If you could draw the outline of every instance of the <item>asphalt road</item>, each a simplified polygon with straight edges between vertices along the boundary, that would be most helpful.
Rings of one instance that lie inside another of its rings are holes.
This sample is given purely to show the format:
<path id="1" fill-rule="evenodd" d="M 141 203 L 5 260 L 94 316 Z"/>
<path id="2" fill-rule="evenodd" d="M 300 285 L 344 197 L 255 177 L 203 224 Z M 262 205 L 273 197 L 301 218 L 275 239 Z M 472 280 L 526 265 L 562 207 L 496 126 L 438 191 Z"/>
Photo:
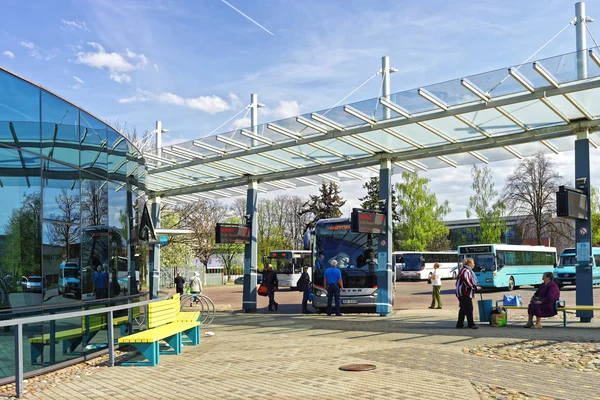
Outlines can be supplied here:
<path id="1" fill-rule="evenodd" d="M 431 301 L 431 285 L 424 282 L 396 282 L 396 288 L 394 309 L 401 310 L 425 308 L 429 306 Z M 224 307 L 230 305 L 232 310 L 240 310 L 242 306 L 242 285 L 229 284 L 224 286 L 209 286 L 204 288 L 204 294 L 208 296 L 219 306 Z M 302 293 L 283 288 L 275 294 L 276 301 L 280 304 L 279 313 L 300 313 L 301 307 Z M 532 287 L 523 286 L 511 292 L 503 290 L 483 290 L 482 295 L 483 299 L 491 299 L 495 301 L 502 298 L 504 294 L 520 294 L 526 304 L 536 290 Z M 443 280 L 441 292 L 443 307 L 458 308 L 458 303 L 454 293 L 455 280 Z M 565 287 L 561 292 L 561 299 L 565 299 L 568 305 L 576 305 L 576 294 L 575 287 Z M 268 298 L 258 296 L 258 310 L 266 309 L 268 305 Z M 594 286 L 594 304 L 600 304 L 600 286 Z M 476 300 L 481 299 L 478 293 Z"/>

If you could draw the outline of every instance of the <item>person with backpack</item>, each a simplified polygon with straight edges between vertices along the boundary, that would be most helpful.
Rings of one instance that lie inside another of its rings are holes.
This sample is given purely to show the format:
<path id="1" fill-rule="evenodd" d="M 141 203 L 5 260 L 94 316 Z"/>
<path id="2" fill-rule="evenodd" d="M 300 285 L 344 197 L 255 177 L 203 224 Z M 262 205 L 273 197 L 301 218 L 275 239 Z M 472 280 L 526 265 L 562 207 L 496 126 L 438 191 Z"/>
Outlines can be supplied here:
<path id="1" fill-rule="evenodd" d="M 202 281 L 200 277 L 200 274 L 196 271 L 195 270 L 193 278 L 191 279 L 190 284 L 191 294 L 194 295 L 191 300 L 190 306 L 192 306 L 192 302 L 196 301 L 195 302 L 197 306 L 198 305 L 200 301 L 200 299 L 199 295 L 201 294 L 202 290 Z"/>
<path id="2" fill-rule="evenodd" d="M 297 286 L 298 291 L 303 292 L 302 305 L 302 314 L 308 314 L 310 313 L 307 308 L 308 299 L 310 294 L 311 286 L 310 276 L 308 272 L 308 266 L 303 266 L 303 272 L 301 276 L 298 281 Z"/>

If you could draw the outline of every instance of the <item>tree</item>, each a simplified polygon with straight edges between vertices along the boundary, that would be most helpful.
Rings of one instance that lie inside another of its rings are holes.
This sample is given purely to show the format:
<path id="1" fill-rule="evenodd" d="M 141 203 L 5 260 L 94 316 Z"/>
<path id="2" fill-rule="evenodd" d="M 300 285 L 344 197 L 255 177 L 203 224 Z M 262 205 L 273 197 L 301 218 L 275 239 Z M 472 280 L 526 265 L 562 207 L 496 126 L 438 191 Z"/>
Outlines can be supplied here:
<path id="1" fill-rule="evenodd" d="M 169 238 L 169 242 L 167 246 L 161 246 L 161 252 L 160 256 L 161 260 L 161 265 L 165 267 L 176 268 L 186 267 L 193 258 L 192 248 L 189 244 L 189 239 L 184 236 L 173 236 Z M 182 214 L 185 210 L 180 207 L 161 207 L 161 227 L 168 229 L 176 229 L 180 227 L 182 223 Z"/>
<path id="2" fill-rule="evenodd" d="M 380 183 L 378 177 L 371 177 L 369 181 L 368 181 L 363 184 L 363 188 L 367 190 L 367 195 L 364 197 L 358 199 L 361 201 L 361 208 L 375 210 L 379 210 L 379 201 Z M 393 215 L 392 217 L 394 221 L 399 221 L 399 216 L 397 212 L 397 201 L 396 190 L 393 185 L 391 189 L 392 191 L 391 197 L 392 205 Z"/>
<path id="3" fill-rule="evenodd" d="M 469 197 L 469 207 L 466 211 L 467 219 L 474 215 L 479 219 L 480 230 L 478 235 L 480 243 L 501 243 L 502 234 L 506 231 L 506 226 L 504 218 L 505 205 L 499 198 L 499 194 L 495 189 L 491 170 L 487 167 L 479 168 L 474 164 L 470 173 L 473 179 L 472 188 L 474 194 Z"/>
<path id="4" fill-rule="evenodd" d="M 591 210 L 591 218 L 592 240 L 592 246 L 600 246 L 600 190 L 596 187 L 592 187 L 591 190 L 590 206 Z"/>
<path id="5" fill-rule="evenodd" d="M 417 173 L 411 172 L 402 172 L 402 182 L 395 184 L 398 195 L 398 209 L 399 221 L 395 228 L 397 232 L 396 237 L 399 238 L 396 248 L 409 251 L 440 250 L 447 249 L 449 245 L 447 238 L 449 231 L 444 222 L 444 218 L 450 211 L 448 200 L 439 205 L 435 194 L 430 193 L 427 187 L 429 179 L 419 177 Z"/>
<path id="6" fill-rule="evenodd" d="M 50 214 L 50 219 L 63 221 L 64 223 L 48 225 L 49 233 L 49 240 L 52 245 L 59 246 L 63 249 L 62 259 L 68 261 L 74 257 L 73 245 L 80 243 L 80 231 L 79 227 L 80 215 L 79 209 L 80 195 L 69 195 L 66 189 L 62 188 L 59 195 L 54 197 L 57 207 L 60 212 L 59 215 Z"/>
<path id="7" fill-rule="evenodd" d="M 321 194 L 317 195 L 310 195 L 310 198 L 304 205 L 300 215 L 312 214 L 312 219 L 307 223 L 306 228 L 314 227 L 314 226 L 317 221 L 322 219 L 337 218 L 342 216 L 341 207 L 347 202 L 341 198 L 339 186 L 334 182 L 327 184 L 323 182 L 319 190 Z"/>
<path id="8" fill-rule="evenodd" d="M 530 226 L 537 244 L 542 244 L 542 236 L 557 233 L 564 232 L 566 223 L 563 219 L 553 218 L 556 213 L 556 205 L 555 194 L 563 180 L 556 167 L 542 152 L 538 152 L 535 156 L 519 161 L 513 172 L 507 179 L 504 189 L 503 201 L 513 215 L 527 216 L 528 220 L 522 226 L 526 228 Z"/>
<path id="9" fill-rule="evenodd" d="M 264 256 L 268 255 L 271 250 L 281 250 L 291 248 L 291 242 L 285 233 L 285 228 L 283 225 L 283 211 L 274 200 L 262 200 L 258 202 L 256 219 L 258 224 L 257 228 L 258 252 L 258 262 L 261 263 Z"/>

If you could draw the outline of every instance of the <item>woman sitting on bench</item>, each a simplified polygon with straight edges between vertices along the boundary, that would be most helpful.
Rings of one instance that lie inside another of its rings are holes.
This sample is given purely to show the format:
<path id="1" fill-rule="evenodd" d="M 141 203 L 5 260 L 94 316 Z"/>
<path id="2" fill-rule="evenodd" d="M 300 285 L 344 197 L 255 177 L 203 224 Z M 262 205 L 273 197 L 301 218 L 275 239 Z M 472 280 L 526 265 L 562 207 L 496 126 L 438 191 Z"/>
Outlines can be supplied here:
<path id="1" fill-rule="evenodd" d="M 556 301 L 560 299 L 560 291 L 558 285 L 553 280 L 554 276 L 552 272 L 545 272 L 542 277 L 543 283 L 535 293 L 528 307 L 528 321 L 524 328 L 542 328 L 541 322 L 541 318 L 546 317 L 551 317 L 557 314 L 556 305 Z M 533 316 L 537 317 L 535 325 L 533 323 Z"/>

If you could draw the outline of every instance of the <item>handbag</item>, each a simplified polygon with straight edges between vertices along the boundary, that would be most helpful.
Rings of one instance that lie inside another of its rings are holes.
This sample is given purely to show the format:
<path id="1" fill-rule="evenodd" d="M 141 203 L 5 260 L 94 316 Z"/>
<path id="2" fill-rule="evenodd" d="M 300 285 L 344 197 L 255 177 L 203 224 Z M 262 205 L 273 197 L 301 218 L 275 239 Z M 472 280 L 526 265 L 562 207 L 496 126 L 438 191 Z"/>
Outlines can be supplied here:
<path id="1" fill-rule="evenodd" d="M 506 306 L 522 306 L 523 303 L 520 295 L 504 295 L 503 298 L 503 305 Z"/>
<path id="2" fill-rule="evenodd" d="M 188 294 L 192 293 L 191 292 L 191 289 L 189 285 L 186 289 L 185 293 Z"/>
<path id="3" fill-rule="evenodd" d="M 266 296 L 268 295 L 268 290 L 266 286 L 262 284 L 261 284 L 258 289 L 257 291 L 258 295 L 267 297 Z"/>
<path id="4" fill-rule="evenodd" d="M 308 300 L 310 302 L 314 301 L 313 300 L 313 293 L 312 289 L 309 292 L 307 301 Z"/>

